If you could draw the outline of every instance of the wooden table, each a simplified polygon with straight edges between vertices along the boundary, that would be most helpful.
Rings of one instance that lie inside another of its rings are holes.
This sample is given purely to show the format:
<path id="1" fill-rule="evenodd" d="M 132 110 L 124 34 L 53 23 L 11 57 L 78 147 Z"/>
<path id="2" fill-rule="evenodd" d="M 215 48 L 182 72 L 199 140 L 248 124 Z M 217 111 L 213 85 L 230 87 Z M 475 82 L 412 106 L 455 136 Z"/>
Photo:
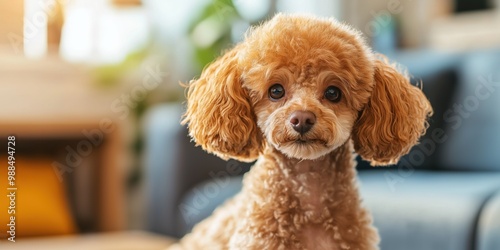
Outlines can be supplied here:
<path id="1" fill-rule="evenodd" d="M 126 188 L 125 183 L 129 151 L 126 151 L 132 136 L 130 125 L 130 118 L 120 119 L 117 112 L 113 112 L 112 105 L 121 95 L 131 93 L 120 88 L 101 89 L 95 86 L 87 68 L 65 62 L 53 54 L 39 60 L 29 60 L 18 54 L 1 53 L 7 49 L 0 46 L 0 101 L 0 138 L 4 139 L 8 135 L 16 135 L 19 144 L 26 146 L 34 141 L 44 141 L 43 147 L 55 145 L 53 141 L 64 140 L 59 150 L 61 159 L 57 158 L 54 152 L 41 154 L 42 148 L 34 146 L 24 151 L 66 164 L 64 160 L 66 156 L 65 146 L 69 146 L 75 149 L 76 145 L 71 145 L 64 141 L 89 142 L 83 131 L 100 131 L 104 136 L 103 142 L 91 148 L 93 154 L 85 158 L 89 163 L 84 167 L 74 168 L 73 173 L 67 173 L 63 176 L 68 183 L 81 183 L 80 187 L 72 189 L 81 193 L 68 194 L 75 199 L 71 207 L 78 207 L 79 211 L 75 211 L 75 218 L 81 218 L 83 213 L 87 217 L 92 217 L 96 224 L 89 226 L 89 231 L 98 232 L 126 230 Z M 111 121 L 115 129 L 106 134 L 99 126 L 104 121 Z M 86 175 L 92 178 L 83 179 Z M 20 139 L 26 139 L 25 144 Z"/>
<path id="2" fill-rule="evenodd" d="M 35 249 L 40 250 L 110 250 L 161 250 L 172 244 L 175 240 L 164 236 L 140 231 L 125 231 L 125 232 L 90 234 L 74 236 L 68 236 L 48 237 L 25 239 L 20 239 L 14 243 L 3 240 L 0 241 L 0 249 L 21 250 L 31 250 Z"/>

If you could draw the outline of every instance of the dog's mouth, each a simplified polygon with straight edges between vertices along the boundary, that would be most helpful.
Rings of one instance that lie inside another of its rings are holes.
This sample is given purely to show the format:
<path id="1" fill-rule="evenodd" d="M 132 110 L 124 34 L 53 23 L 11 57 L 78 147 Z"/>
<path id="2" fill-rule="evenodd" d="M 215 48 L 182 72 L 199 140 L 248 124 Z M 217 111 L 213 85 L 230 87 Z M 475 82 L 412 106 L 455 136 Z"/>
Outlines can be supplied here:
<path id="1" fill-rule="evenodd" d="M 319 140 L 315 139 L 298 139 L 294 141 L 294 143 L 299 144 L 310 144 L 319 142 Z"/>
<path id="2" fill-rule="evenodd" d="M 300 144 L 306 144 L 311 143 L 311 140 L 308 140 L 298 139 L 294 142 Z"/>
<path id="3" fill-rule="evenodd" d="M 327 145 L 327 142 L 321 139 L 315 139 L 301 138 L 297 138 L 288 141 L 288 144 L 303 145 L 309 145 L 316 144 Z"/>

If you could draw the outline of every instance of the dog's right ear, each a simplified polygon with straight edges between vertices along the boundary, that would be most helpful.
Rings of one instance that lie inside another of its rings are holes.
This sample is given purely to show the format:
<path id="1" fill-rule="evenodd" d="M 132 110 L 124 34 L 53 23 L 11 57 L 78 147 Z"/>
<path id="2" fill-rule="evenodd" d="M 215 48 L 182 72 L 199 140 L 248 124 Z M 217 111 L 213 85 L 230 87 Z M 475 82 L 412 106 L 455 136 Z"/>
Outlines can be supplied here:
<path id="1" fill-rule="evenodd" d="M 189 133 L 196 143 L 208 152 L 213 153 L 226 160 L 230 158 L 248 162 L 256 159 L 262 150 L 262 140 L 256 123 L 256 119 L 249 101 L 249 96 L 242 87 L 241 72 L 239 68 L 238 57 L 239 47 L 235 47 L 203 70 L 200 79 L 191 81 L 188 87 L 187 98 L 187 109 L 183 117 L 182 124 L 188 124 Z"/>

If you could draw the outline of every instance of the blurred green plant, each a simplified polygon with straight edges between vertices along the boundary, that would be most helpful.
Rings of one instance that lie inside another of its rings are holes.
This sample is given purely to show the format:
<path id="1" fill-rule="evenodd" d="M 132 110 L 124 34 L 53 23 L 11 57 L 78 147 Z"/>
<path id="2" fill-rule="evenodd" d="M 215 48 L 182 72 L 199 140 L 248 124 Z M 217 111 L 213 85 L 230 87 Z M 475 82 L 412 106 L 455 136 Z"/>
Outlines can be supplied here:
<path id="1" fill-rule="evenodd" d="M 189 34 L 194 46 L 195 56 L 196 61 L 200 70 L 207 64 L 214 60 L 228 45 L 232 43 L 231 34 L 232 23 L 238 20 L 242 20 L 242 18 L 237 11 L 232 0 L 212 0 L 201 12 L 199 16 L 195 17 L 189 29 Z"/>
<path id="2" fill-rule="evenodd" d="M 126 73 L 139 67 L 142 62 L 150 55 L 149 46 L 144 47 L 139 49 L 128 54 L 123 61 L 113 64 L 100 65 L 93 68 L 91 73 L 94 78 L 94 83 L 99 86 L 106 87 L 113 86 L 120 83 L 120 81 Z"/>

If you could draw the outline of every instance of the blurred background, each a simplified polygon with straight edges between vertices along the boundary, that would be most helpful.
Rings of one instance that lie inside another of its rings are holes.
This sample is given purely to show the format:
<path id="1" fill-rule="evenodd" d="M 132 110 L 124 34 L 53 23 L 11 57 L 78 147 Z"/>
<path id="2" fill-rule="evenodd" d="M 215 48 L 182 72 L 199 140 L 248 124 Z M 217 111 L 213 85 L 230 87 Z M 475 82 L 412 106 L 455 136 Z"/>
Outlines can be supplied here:
<path id="1" fill-rule="evenodd" d="M 243 38 L 248 28 L 272 17 L 276 12 L 307 13 L 339 19 L 360 30 L 373 49 L 400 63 L 411 74 L 413 83 L 421 86 L 433 105 L 435 113 L 426 136 L 398 165 L 385 168 L 372 168 L 360 160 L 358 165 L 361 188 L 365 202 L 372 212 L 382 237 L 381 249 L 500 249 L 500 0 L 310 0 L 58 0 L 0 0 L 0 166 L 0 192 L 7 195 L 7 136 L 15 135 L 17 202 L 16 238 L 25 239 L 53 239 L 45 237 L 137 230 L 170 237 L 181 237 L 222 202 L 241 188 L 241 176 L 251 166 L 234 161 L 225 162 L 204 153 L 190 142 L 185 129 L 179 125 L 185 91 L 180 85 L 198 76 L 205 65 Z M 9 200 L 2 195 L 0 202 L 0 245 L 6 244 Z"/>

